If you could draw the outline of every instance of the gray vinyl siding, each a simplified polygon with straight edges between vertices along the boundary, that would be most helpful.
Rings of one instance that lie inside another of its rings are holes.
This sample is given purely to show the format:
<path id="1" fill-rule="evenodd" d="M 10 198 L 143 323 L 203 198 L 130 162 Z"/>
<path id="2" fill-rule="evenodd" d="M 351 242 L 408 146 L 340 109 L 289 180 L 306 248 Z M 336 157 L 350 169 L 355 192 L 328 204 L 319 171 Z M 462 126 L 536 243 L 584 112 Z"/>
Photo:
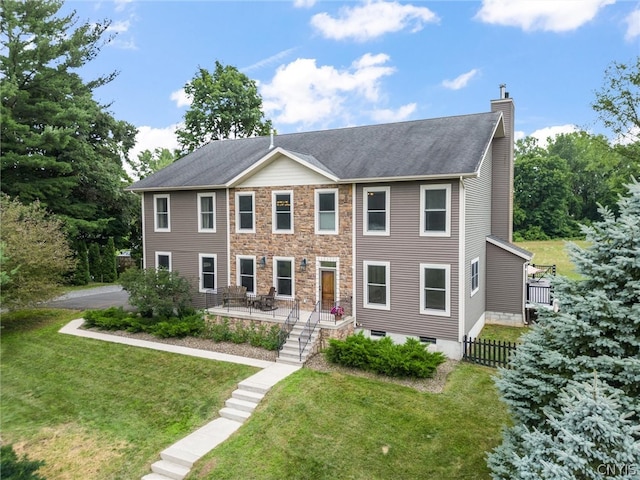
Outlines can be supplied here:
<path id="1" fill-rule="evenodd" d="M 217 254 L 217 286 L 225 286 L 228 280 L 227 227 L 227 207 L 226 190 L 203 190 L 199 193 L 210 192 L 216 192 L 216 206 L 215 215 L 216 229 L 215 233 L 203 232 L 198 232 L 198 214 L 197 197 L 198 191 L 182 191 L 160 192 L 155 193 L 170 193 L 170 232 L 154 232 L 154 193 L 144 193 L 145 239 L 146 268 L 155 268 L 155 251 L 171 252 L 172 258 L 172 270 L 178 272 L 192 283 L 194 291 L 193 303 L 196 308 L 205 307 L 205 295 L 198 292 L 199 280 L 199 254 Z"/>
<path id="2" fill-rule="evenodd" d="M 464 312 L 465 316 L 464 330 L 467 334 L 486 309 L 486 298 L 487 284 L 486 271 L 487 267 L 486 244 L 486 237 L 491 234 L 492 162 L 492 153 L 490 148 L 481 166 L 479 177 L 464 180 L 465 190 L 465 258 L 464 290 L 463 297 L 466 303 Z M 471 297 L 471 261 L 479 257 L 479 290 Z"/>
<path id="3" fill-rule="evenodd" d="M 356 283 L 358 290 L 356 297 L 358 302 L 357 321 L 364 328 L 408 335 L 433 337 L 438 339 L 458 341 L 459 315 L 458 294 L 459 262 L 459 185 L 458 180 L 452 181 L 443 180 L 435 182 L 400 182 L 384 184 L 360 184 L 356 186 Z M 451 237 L 420 237 L 420 186 L 430 183 L 451 184 Z M 445 317 L 420 314 L 420 263 L 449 264 L 450 268 L 451 307 L 450 316 Z M 390 186 L 390 236 L 373 236 L 363 235 L 363 187 Z M 377 310 L 364 307 L 363 284 L 363 261 L 390 261 L 390 310 Z"/>
<path id="4" fill-rule="evenodd" d="M 491 243 L 487 242 L 487 283 L 488 287 L 487 294 L 487 311 L 518 314 L 523 314 L 523 302 L 524 280 L 523 267 L 525 260 L 518 256 Z"/>
<path id="5" fill-rule="evenodd" d="M 492 213 L 492 234 L 510 242 L 512 241 L 513 186 L 513 175 L 514 171 L 513 160 L 513 141 L 514 110 L 513 101 L 492 101 L 492 111 L 499 111 L 503 113 L 505 132 L 505 137 L 494 138 L 492 150 L 493 156 L 493 170 L 492 174 L 493 180 Z"/>

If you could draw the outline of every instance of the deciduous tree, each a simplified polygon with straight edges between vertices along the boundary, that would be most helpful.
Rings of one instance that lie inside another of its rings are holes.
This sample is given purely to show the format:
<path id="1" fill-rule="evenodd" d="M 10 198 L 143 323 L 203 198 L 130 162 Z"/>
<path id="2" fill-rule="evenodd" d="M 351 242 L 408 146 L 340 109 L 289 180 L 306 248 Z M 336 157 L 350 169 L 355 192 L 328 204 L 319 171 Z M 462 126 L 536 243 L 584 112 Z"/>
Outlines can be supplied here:
<path id="1" fill-rule="evenodd" d="M 2 251 L 3 258 L 1 270 L 6 273 L 3 277 L 10 280 L 2 285 L 2 306 L 14 307 L 32 304 L 50 299 L 59 293 L 59 288 L 65 274 L 74 267 L 74 262 L 60 221 L 47 212 L 38 201 L 23 206 L 17 199 L 12 200 L 4 194 L 0 194 L 0 222 L 2 226 L 0 233 L 0 242 L 3 246 Z"/>
<path id="2" fill-rule="evenodd" d="M 185 85 L 185 93 L 191 98 L 192 104 L 185 114 L 185 127 L 177 130 L 178 141 L 186 154 L 211 141 L 232 138 L 240 138 L 268 134 L 271 128 L 271 121 L 264 119 L 261 96 L 259 95 L 256 83 L 233 66 L 225 66 L 216 61 L 213 73 L 204 68 L 200 68 L 192 80 Z"/>

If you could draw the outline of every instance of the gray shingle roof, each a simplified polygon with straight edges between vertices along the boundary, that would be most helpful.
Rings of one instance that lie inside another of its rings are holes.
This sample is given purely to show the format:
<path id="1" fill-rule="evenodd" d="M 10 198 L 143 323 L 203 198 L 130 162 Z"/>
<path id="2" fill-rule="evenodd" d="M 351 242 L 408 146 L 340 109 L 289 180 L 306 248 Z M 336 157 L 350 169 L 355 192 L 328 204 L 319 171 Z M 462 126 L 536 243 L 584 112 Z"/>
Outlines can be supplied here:
<path id="1" fill-rule="evenodd" d="M 275 136 L 274 145 L 290 152 L 313 166 L 332 174 L 342 181 L 374 181 L 378 179 L 471 175 L 477 172 L 501 117 L 499 111 L 476 114 L 358 127 L 279 135 Z M 269 154 L 270 137 L 266 136 L 241 139 L 214 141 L 187 155 L 160 171 L 131 185 L 128 190 L 153 190 L 223 186 Z"/>

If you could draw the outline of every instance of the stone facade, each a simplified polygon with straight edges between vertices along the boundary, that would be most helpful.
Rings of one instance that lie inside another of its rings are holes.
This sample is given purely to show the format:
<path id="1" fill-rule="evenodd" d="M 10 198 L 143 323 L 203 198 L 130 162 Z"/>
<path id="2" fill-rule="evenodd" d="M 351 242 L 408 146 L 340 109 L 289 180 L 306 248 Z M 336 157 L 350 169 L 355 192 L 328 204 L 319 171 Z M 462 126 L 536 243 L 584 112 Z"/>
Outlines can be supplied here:
<path id="1" fill-rule="evenodd" d="M 274 283 L 274 257 L 293 257 L 294 294 L 300 301 L 300 309 L 311 310 L 319 298 L 319 275 L 317 261 L 319 257 L 338 259 L 336 283 L 336 299 L 352 293 L 353 278 L 352 265 L 353 260 L 352 251 L 353 220 L 352 209 L 352 185 L 304 185 L 271 187 L 237 188 L 229 190 L 230 273 L 231 283 L 237 282 L 237 256 L 256 256 L 256 282 L 258 294 L 265 294 Z M 315 190 L 320 189 L 332 189 L 338 189 L 338 234 L 315 234 Z M 273 233 L 273 199 L 271 194 L 275 191 L 293 191 L 293 233 Z M 252 192 L 254 196 L 255 233 L 236 233 L 236 192 Z M 308 264 L 303 272 L 300 265 L 304 258 Z M 260 261 L 265 256 L 266 266 L 261 268 Z"/>

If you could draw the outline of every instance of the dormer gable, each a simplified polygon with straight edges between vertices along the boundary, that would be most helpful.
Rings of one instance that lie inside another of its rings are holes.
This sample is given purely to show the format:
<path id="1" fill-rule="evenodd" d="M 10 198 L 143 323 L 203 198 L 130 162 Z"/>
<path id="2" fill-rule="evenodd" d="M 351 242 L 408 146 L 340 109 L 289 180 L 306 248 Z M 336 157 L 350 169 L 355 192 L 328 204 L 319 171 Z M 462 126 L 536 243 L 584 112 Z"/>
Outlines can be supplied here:
<path id="1" fill-rule="evenodd" d="M 338 177 L 321 164 L 316 158 L 311 155 L 289 151 L 281 147 L 277 147 L 272 149 L 263 157 L 228 182 L 228 187 L 259 187 L 274 186 L 307 185 L 337 183 Z"/>

